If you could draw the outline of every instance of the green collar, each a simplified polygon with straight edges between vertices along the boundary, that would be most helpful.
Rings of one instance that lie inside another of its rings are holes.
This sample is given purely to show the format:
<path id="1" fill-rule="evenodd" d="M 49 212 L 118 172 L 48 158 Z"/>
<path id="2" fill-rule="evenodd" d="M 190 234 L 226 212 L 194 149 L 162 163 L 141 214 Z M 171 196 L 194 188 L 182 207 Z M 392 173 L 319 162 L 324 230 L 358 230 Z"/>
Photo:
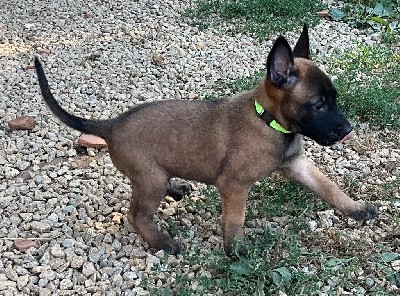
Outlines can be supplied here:
<path id="1" fill-rule="evenodd" d="M 264 120 L 270 127 L 280 132 L 287 134 L 291 133 L 292 132 L 286 129 L 281 125 L 267 112 L 265 110 L 257 101 L 256 99 L 255 101 L 255 107 L 256 111 L 260 118 Z"/>

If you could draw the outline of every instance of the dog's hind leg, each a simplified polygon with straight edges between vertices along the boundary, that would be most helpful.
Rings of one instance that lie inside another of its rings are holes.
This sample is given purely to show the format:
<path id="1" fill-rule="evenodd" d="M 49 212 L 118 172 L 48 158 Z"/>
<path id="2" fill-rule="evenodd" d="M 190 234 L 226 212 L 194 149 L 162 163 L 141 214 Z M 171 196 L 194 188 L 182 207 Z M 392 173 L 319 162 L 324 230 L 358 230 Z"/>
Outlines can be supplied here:
<path id="1" fill-rule="evenodd" d="M 167 185 L 167 190 L 166 194 L 172 197 L 175 201 L 179 201 L 180 200 L 185 196 L 190 194 L 193 190 L 192 186 L 184 180 L 180 179 L 172 178 L 174 179 L 169 179 Z"/>
<path id="2" fill-rule="evenodd" d="M 173 254 L 178 254 L 181 250 L 180 244 L 174 240 L 167 234 L 162 232 L 158 229 L 154 219 L 154 215 L 161 200 L 166 196 L 167 178 L 163 173 L 151 171 L 151 174 L 140 177 L 136 177 L 131 180 L 132 184 L 132 197 L 130 203 L 130 208 L 128 216 L 128 220 L 138 234 L 142 236 L 146 242 L 150 243 L 150 246 L 158 250 L 162 249 L 167 252 Z"/>

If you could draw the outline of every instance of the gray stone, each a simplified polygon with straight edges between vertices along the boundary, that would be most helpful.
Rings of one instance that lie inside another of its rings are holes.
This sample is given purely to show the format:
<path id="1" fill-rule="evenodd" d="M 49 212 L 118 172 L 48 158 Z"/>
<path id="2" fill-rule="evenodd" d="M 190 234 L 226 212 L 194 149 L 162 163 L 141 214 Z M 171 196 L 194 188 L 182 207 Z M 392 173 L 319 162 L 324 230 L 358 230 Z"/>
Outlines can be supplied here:
<path id="1" fill-rule="evenodd" d="M 138 274 L 136 272 L 130 271 L 129 272 L 125 272 L 123 275 L 123 279 L 126 281 L 130 281 L 134 280 L 138 278 Z"/>
<path id="2" fill-rule="evenodd" d="M 30 269 L 40 264 L 37 262 L 35 257 L 28 253 L 28 254 L 25 255 L 23 262 L 21 266 L 27 269 Z"/>
<path id="3" fill-rule="evenodd" d="M 75 209 L 75 206 L 71 205 L 68 205 L 64 207 L 64 209 L 67 213 L 71 214 Z"/>
<path id="4" fill-rule="evenodd" d="M 81 256 L 73 256 L 70 260 L 70 266 L 73 268 L 78 268 L 82 267 L 82 266 L 84 263 L 84 258 Z"/>
<path id="5" fill-rule="evenodd" d="M 120 250 L 122 246 L 121 242 L 117 239 L 115 239 L 112 244 L 112 247 L 116 250 Z"/>
<path id="6" fill-rule="evenodd" d="M 99 262 L 99 267 L 102 268 L 107 267 L 109 264 L 107 259 L 104 259 Z"/>
<path id="7" fill-rule="evenodd" d="M 50 261 L 49 266 L 50 264 L 50 266 L 53 270 L 57 270 L 66 263 L 64 260 L 65 259 L 56 258 L 52 258 Z"/>
<path id="8" fill-rule="evenodd" d="M 313 220 L 311 220 L 307 222 L 308 226 L 311 231 L 315 231 L 317 229 L 318 225 L 319 224 L 315 221 Z"/>
<path id="9" fill-rule="evenodd" d="M 0 281 L 0 291 L 15 290 L 16 290 L 16 285 L 17 285 L 15 281 Z"/>
<path id="10" fill-rule="evenodd" d="M 113 242 L 112 236 L 108 233 L 107 232 L 104 236 L 103 241 L 104 243 L 108 243 L 109 244 Z"/>
<path id="11" fill-rule="evenodd" d="M 27 169 L 30 165 L 30 163 L 26 161 L 20 161 L 16 163 L 16 166 L 18 170 L 23 171 Z"/>
<path id="12" fill-rule="evenodd" d="M 62 230 L 66 235 L 71 236 L 73 235 L 73 231 L 72 228 L 64 224 L 62 227 Z"/>
<path id="13" fill-rule="evenodd" d="M 89 252 L 89 256 L 88 256 L 90 261 L 94 262 L 98 262 L 100 260 L 101 256 L 103 256 L 105 252 L 105 249 L 103 248 L 97 249 L 99 248 L 91 248 Z"/>
<path id="14" fill-rule="evenodd" d="M 22 218 L 24 222 L 28 222 L 32 221 L 33 214 L 31 213 L 19 213 L 20 217 Z"/>
<path id="15" fill-rule="evenodd" d="M 108 271 L 108 274 L 111 276 L 113 276 L 117 274 L 121 274 L 123 270 L 123 267 L 121 266 L 117 266 L 113 268 Z"/>
<path id="16" fill-rule="evenodd" d="M 62 245 L 64 248 L 68 249 L 74 247 L 76 241 L 74 240 L 76 239 L 67 238 L 63 240 Z"/>
<path id="17" fill-rule="evenodd" d="M 371 278 L 367 278 L 366 277 L 365 282 L 367 286 L 368 287 L 370 288 L 374 286 L 375 282 L 375 280 Z"/>
<path id="18" fill-rule="evenodd" d="M 41 296 L 50 296 L 52 293 L 50 289 L 46 288 L 39 288 L 39 290 L 38 295 Z"/>
<path id="19" fill-rule="evenodd" d="M 9 218 L 9 222 L 13 225 L 14 225 L 18 226 L 21 222 L 21 219 L 17 216 L 12 216 Z"/>
<path id="20" fill-rule="evenodd" d="M 22 267 L 22 266 L 15 265 L 14 268 L 15 272 L 20 276 L 23 275 L 30 274 L 28 270 L 27 269 Z"/>
<path id="21" fill-rule="evenodd" d="M 61 258 L 65 257 L 65 253 L 61 248 L 59 244 L 55 244 L 54 246 L 50 248 L 50 251 L 51 255 L 52 255 L 57 258 Z"/>
<path id="22" fill-rule="evenodd" d="M 55 279 L 56 277 L 56 273 L 52 270 L 45 270 L 43 271 L 39 274 L 39 277 L 42 279 L 48 279 L 46 280 L 51 281 Z"/>
<path id="23" fill-rule="evenodd" d="M 18 279 L 18 275 L 16 271 L 10 266 L 5 269 L 5 274 L 8 279 L 12 281 L 16 281 Z"/>
<path id="24" fill-rule="evenodd" d="M 56 269 L 57 272 L 59 273 L 63 272 L 70 266 L 70 262 L 62 262 L 60 259 L 60 263 Z"/>
<path id="25" fill-rule="evenodd" d="M 58 140 L 58 138 L 56 134 L 52 132 L 48 132 L 47 136 L 48 138 L 49 139 L 54 142 L 57 142 Z"/>
<path id="26" fill-rule="evenodd" d="M 57 214 L 56 213 L 52 213 L 48 216 L 48 220 L 52 222 L 57 223 L 59 219 Z"/>
<path id="27" fill-rule="evenodd" d="M 121 275 L 119 274 L 117 274 L 113 276 L 112 279 L 112 284 L 117 287 L 120 287 L 122 285 L 123 281 L 123 279 Z"/>
<path id="28" fill-rule="evenodd" d="M 48 251 L 46 251 L 40 259 L 39 262 L 43 265 L 48 265 L 50 262 L 50 252 Z"/>
<path id="29" fill-rule="evenodd" d="M 151 268 L 152 267 L 156 265 L 159 265 L 160 263 L 160 259 L 157 257 L 150 254 L 148 254 L 146 261 L 146 265 Z"/>
<path id="30" fill-rule="evenodd" d="M 39 278 L 38 285 L 40 288 L 44 288 L 48 285 L 49 281 L 47 278 L 41 278 L 40 280 Z"/>
<path id="31" fill-rule="evenodd" d="M 72 281 L 69 279 L 62 279 L 60 283 L 60 286 L 59 286 L 61 290 L 65 290 L 72 289 L 74 285 Z"/>
<path id="32" fill-rule="evenodd" d="M 16 177 L 18 174 L 19 176 L 20 171 L 16 169 L 7 167 L 5 167 L 4 170 L 4 176 L 8 179 L 10 179 Z"/>
<path id="33" fill-rule="evenodd" d="M 33 221 L 29 224 L 31 225 L 31 229 L 37 231 L 41 233 L 50 231 L 51 227 L 51 224 L 49 222 L 45 222 Z"/>
<path id="34" fill-rule="evenodd" d="M 22 290 L 24 286 L 25 287 L 28 284 L 29 280 L 29 275 L 25 275 L 18 277 L 18 279 L 16 281 L 18 290 Z"/>
<path id="35" fill-rule="evenodd" d="M 82 274 L 86 277 L 88 277 L 96 273 L 96 270 L 92 262 L 85 262 L 83 263 Z"/>
<path id="36" fill-rule="evenodd" d="M 135 295 L 131 289 L 125 289 L 124 291 L 123 289 L 123 294 L 121 295 L 126 296 L 134 296 Z"/>

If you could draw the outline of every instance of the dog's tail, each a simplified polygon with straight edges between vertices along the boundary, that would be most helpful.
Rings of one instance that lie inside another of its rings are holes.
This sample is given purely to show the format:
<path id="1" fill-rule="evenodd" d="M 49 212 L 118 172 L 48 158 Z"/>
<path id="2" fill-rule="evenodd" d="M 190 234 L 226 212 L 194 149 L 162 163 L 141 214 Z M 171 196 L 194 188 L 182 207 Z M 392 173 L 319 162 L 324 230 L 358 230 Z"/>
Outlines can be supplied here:
<path id="1" fill-rule="evenodd" d="M 64 123 L 72 128 L 84 133 L 91 134 L 101 137 L 106 140 L 111 133 L 112 124 L 112 120 L 91 120 L 79 117 L 71 114 L 62 108 L 52 95 L 48 82 L 41 64 L 38 58 L 36 56 L 35 61 L 35 67 L 37 74 L 42 95 L 46 103 L 52 112 Z"/>

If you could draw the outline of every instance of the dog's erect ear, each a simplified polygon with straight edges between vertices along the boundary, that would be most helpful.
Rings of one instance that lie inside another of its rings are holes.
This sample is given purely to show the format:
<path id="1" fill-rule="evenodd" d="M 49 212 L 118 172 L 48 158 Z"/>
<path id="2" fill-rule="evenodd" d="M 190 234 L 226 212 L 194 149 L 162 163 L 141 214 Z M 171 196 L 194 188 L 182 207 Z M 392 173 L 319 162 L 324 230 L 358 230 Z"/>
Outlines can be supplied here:
<path id="1" fill-rule="evenodd" d="M 280 36 L 275 42 L 268 56 L 267 61 L 267 76 L 270 81 L 274 85 L 279 88 L 284 87 L 287 83 L 291 83 L 293 80 L 292 73 L 294 62 L 292 51 L 287 41 L 284 37 Z"/>
<path id="2" fill-rule="evenodd" d="M 302 33 L 301 34 L 294 48 L 293 52 L 293 56 L 307 59 L 311 59 L 310 50 L 308 28 L 307 24 L 304 24 Z"/>

